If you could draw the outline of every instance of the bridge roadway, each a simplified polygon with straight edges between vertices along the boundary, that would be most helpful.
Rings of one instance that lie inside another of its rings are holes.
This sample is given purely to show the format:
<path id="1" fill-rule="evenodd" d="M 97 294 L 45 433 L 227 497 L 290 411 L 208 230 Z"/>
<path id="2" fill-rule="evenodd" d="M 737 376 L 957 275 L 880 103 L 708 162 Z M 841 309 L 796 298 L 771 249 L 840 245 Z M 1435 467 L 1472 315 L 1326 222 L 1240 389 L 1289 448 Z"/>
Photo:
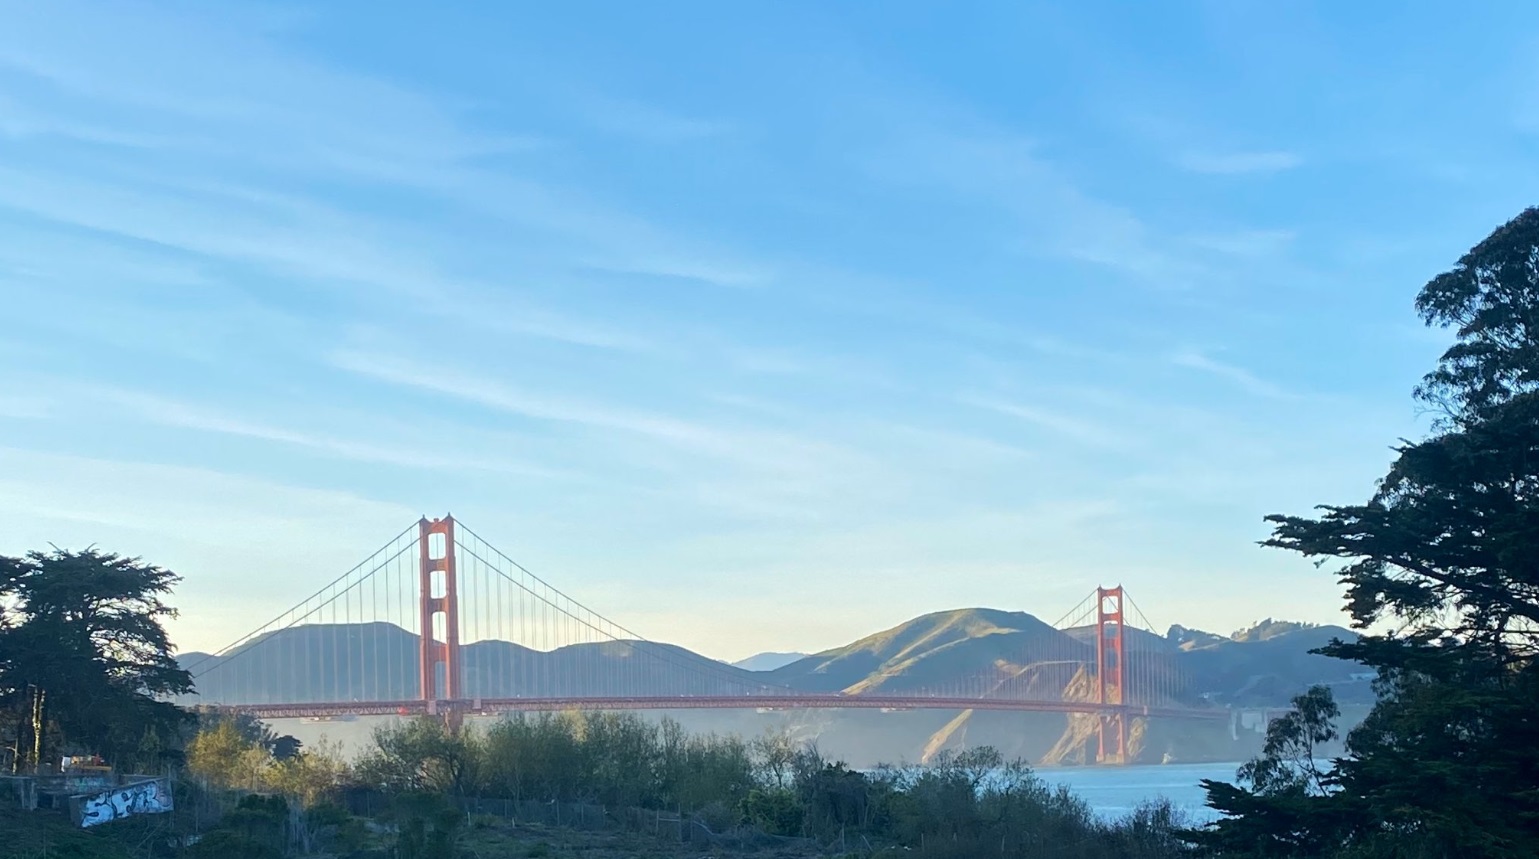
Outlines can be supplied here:
<path id="1" fill-rule="evenodd" d="M 263 718 L 283 718 L 382 715 L 424 715 L 453 711 L 470 716 L 508 712 L 545 712 L 579 710 L 780 709 L 984 710 L 1141 716 L 1187 719 L 1230 719 L 1228 709 L 1186 709 L 1064 701 L 1020 701 L 958 697 L 920 697 L 864 695 L 808 695 L 493 698 L 429 702 L 418 699 L 393 701 L 274 704 L 216 705 L 219 709 L 244 713 Z"/>

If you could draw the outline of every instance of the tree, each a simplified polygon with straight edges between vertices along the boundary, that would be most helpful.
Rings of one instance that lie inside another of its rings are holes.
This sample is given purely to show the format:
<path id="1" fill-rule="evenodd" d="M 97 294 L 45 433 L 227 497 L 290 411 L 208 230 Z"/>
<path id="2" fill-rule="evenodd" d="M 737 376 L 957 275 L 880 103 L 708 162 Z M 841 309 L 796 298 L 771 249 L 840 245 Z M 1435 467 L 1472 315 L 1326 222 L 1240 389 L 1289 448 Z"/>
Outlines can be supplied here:
<path id="1" fill-rule="evenodd" d="M 255 789 L 264 781 L 266 772 L 273 762 L 271 754 L 265 746 L 242 733 L 234 721 L 224 720 L 215 723 L 197 734 L 188 746 L 187 759 L 189 771 L 217 787 Z"/>
<path id="2" fill-rule="evenodd" d="M 294 759 L 302 753 L 303 743 L 292 735 L 283 735 L 276 738 L 267 746 L 275 760 L 281 763 Z"/>
<path id="3" fill-rule="evenodd" d="M 1293 710 L 1269 724 L 1262 756 L 1241 767 L 1238 775 L 1241 780 L 1250 783 L 1255 791 L 1264 795 L 1284 795 L 1289 794 L 1323 796 L 1333 792 L 1335 781 L 1332 773 L 1320 767 L 1321 747 L 1339 737 L 1334 721 L 1341 715 L 1327 686 L 1316 686 L 1293 699 Z"/>
<path id="4" fill-rule="evenodd" d="M 291 756 L 277 759 L 267 772 L 267 782 L 275 790 L 298 801 L 302 807 L 309 808 L 333 796 L 347 779 L 349 772 L 338 745 L 322 740 L 315 748 L 298 751 Z"/>
<path id="5" fill-rule="evenodd" d="M 480 747 L 480 740 L 469 729 L 449 729 L 438 719 L 423 717 L 400 724 L 378 727 L 373 731 L 374 748 L 358 762 L 356 769 L 360 782 L 388 790 L 406 792 L 427 792 L 463 795 L 472 781 Z"/>
<path id="6" fill-rule="evenodd" d="M 135 753 L 144 745 L 146 730 L 171 741 L 188 714 L 162 698 L 192 691 L 192 677 L 177 664 L 162 621 L 176 614 L 162 599 L 180 579 L 169 570 L 93 549 L 75 552 L 56 549 L 50 552 L 33 552 L 22 558 L 0 558 L 0 707 L 15 721 L 16 769 L 35 768 L 46 758 L 52 730 L 63 741 L 109 757 Z"/>
<path id="7" fill-rule="evenodd" d="M 1539 209 L 1527 209 L 1464 255 L 1453 269 L 1427 283 L 1415 306 L 1429 325 L 1455 328 L 1456 338 L 1415 394 L 1440 414 L 1429 438 L 1397 447 L 1397 459 L 1367 504 L 1323 507 L 1318 517 L 1271 516 L 1275 533 L 1264 543 L 1325 562 L 1335 559 L 1354 625 L 1368 633 L 1353 643 L 1335 641 L 1321 651 L 1377 668 L 1379 701 L 1366 721 L 1351 733 L 1330 785 L 1337 789 L 1303 807 L 1293 802 L 1296 791 L 1268 794 L 1265 779 L 1247 791 L 1210 785 L 1210 801 L 1231 815 L 1216 831 L 1259 825 L 1390 855 L 1495 857 L 1539 855 L 1539 623 Z M 1265 755 L 1255 776 L 1270 773 Z"/>
<path id="8" fill-rule="evenodd" d="M 221 724 L 228 722 L 238 734 L 251 743 L 270 749 L 280 739 L 265 722 L 247 713 L 226 711 L 207 706 L 199 706 L 194 709 L 200 731 L 212 731 Z"/>
<path id="9" fill-rule="evenodd" d="M 1262 755 L 1240 767 L 1237 776 L 1241 786 L 1205 779 L 1201 783 L 1208 793 L 1208 805 L 1227 816 L 1213 831 L 1196 834 L 1195 839 L 1220 855 L 1281 857 L 1329 855 L 1330 849 L 1344 843 L 1343 823 L 1351 822 L 1342 815 L 1337 774 L 1320 766 L 1320 747 L 1338 737 L 1335 721 L 1340 713 L 1327 686 L 1316 686 L 1293 700 L 1294 710 L 1268 724 Z"/>
<path id="10" fill-rule="evenodd" d="M 1429 325 L 1456 328 L 1457 342 L 1444 353 L 1437 368 L 1425 378 L 1417 397 L 1440 408 L 1448 418 L 1459 423 L 1477 422 L 1501 405 L 1539 391 L 1539 206 L 1524 211 L 1465 254 L 1452 269 L 1431 280 L 1417 297 L 1416 308 Z"/>
<path id="11" fill-rule="evenodd" d="M 787 730 L 767 730 L 763 735 L 752 742 L 751 749 L 766 776 L 770 787 L 780 790 L 787 788 L 792 766 L 797 752 L 796 744 Z"/>

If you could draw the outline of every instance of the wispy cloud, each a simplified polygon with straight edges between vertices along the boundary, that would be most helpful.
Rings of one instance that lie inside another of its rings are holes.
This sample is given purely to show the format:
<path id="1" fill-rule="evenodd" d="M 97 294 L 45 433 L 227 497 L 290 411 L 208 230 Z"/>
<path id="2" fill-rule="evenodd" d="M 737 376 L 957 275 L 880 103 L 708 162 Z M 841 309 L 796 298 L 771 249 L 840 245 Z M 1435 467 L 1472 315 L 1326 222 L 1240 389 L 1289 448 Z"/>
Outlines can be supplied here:
<path id="1" fill-rule="evenodd" d="M 395 355 L 344 350 L 334 351 L 329 357 L 330 364 L 340 369 L 389 383 L 463 400 L 496 410 L 539 420 L 579 424 L 637 434 L 677 444 L 719 451 L 725 441 L 706 427 L 670 418 L 526 392 L 489 378 L 459 371 L 449 367 L 406 359 Z"/>
<path id="2" fill-rule="evenodd" d="M 211 262 L 254 265 L 299 281 L 305 288 L 344 294 L 363 303 L 376 303 L 382 292 L 421 307 L 424 316 L 446 318 L 492 332 L 514 333 L 588 347 L 626 351 L 647 351 L 656 347 L 649 338 L 611 324 L 599 323 L 547 308 L 518 297 L 517 290 L 451 276 L 433 249 L 440 243 L 406 226 L 381 221 L 303 199 L 230 186 L 203 186 L 195 190 L 162 185 L 152 190 L 109 181 L 85 182 L 44 172 L 0 169 L 0 204 L 59 223 L 178 251 L 181 258 L 158 257 L 78 235 L 66 239 L 38 230 L 26 245 L 0 246 L 0 266 L 8 259 L 55 278 L 66 276 L 90 281 L 134 271 L 157 283 L 202 283 L 210 277 L 199 268 Z M 76 249 L 51 263 L 34 249 L 43 245 Z"/>
<path id="3" fill-rule="evenodd" d="M 884 178 L 898 182 L 937 184 L 953 193 L 967 195 L 1008 212 L 1016 221 L 1017 246 L 1035 254 L 1076 260 L 1124 272 L 1152 284 L 1181 290 L 1189 286 L 1205 271 L 1200 261 L 1175 255 L 1161 236 L 1131 209 L 1085 192 L 1063 168 L 1039 154 L 1033 141 L 1017 134 L 987 129 L 969 134 L 917 125 L 873 160 L 873 166 Z"/>
<path id="4" fill-rule="evenodd" d="M 992 411 L 1015 418 L 1055 434 L 1083 444 L 1110 449 L 1124 449 L 1133 445 L 1133 438 L 1101 423 L 1075 415 L 1035 405 L 1025 405 L 986 396 L 974 395 L 964 395 L 958 399 L 964 404 Z"/>
<path id="5" fill-rule="evenodd" d="M 110 181 L 84 181 L 38 171 L 0 169 L 0 204 L 61 223 L 153 243 L 202 256 L 264 266 L 277 273 L 306 278 L 313 286 L 387 289 L 405 298 L 434 298 L 443 279 L 433 264 L 396 244 L 366 238 L 381 227 L 336 210 L 301 200 L 240 201 L 228 194 L 191 195 L 137 188 Z"/>
<path id="6" fill-rule="evenodd" d="M 1175 355 L 1171 360 L 1178 366 L 1203 372 L 1225 380 L 1253 395 L 1273 399 L 1298 399 L 1296 395 L 1256 375 L 1247 369 L 1217 360 L 1197 351 L 1185 351 Z"/>
<path id="7" fill-rule="evenodd" d="M 1260 504 L 1300 462 L 1322 462 L 1335 441 L 1295 407 L 1317 356 L 1290 340 L 1264 365 L 1237 346 L 1296 322 L 1257 291 L 1315 266 L 1333 284 L 1368 264 L 1345 246 L 1321 259 L 1338 220 L 1363 212 L 1298 210 L 1300 183 L 1330 180 L 1370 201 L 1399 180 L 1404 164 L 1366 172 L 1327 154 L 1361 150 L 1340 124 L 1291 132 L 1213 88 L 1185 89 L 1160 59 L 1101 72 L 1038 50 L 1020 54 L 1022 75 L 1047 75 L 1083 99 L 1018 99 L 988 82 L 936 77 L 887 40 L 828 47 L 826 35 L 795 27 L 774 33 L 796 71 L 746 55 L 713 64 L 711 86 L 689 80 L 689 58 L 640 76 L 605 46 L 616 34 L 559 3 L 411 32 L 409 16 L 374 15 L 380 38 L 352 51 L 353 10 L 292 14 L 227 5 L 0 1 L 0 288 L 21 324 L 0 333 L 0 367 L 34 368 L 47 379 L 0 373 L 0 434 L 18 450 L 0 451 L 0 503 L 48 512 L 47 528 L 5 534 L 5 552 L 55 538 L 104 539 L 180 563 L 174 539 L 229 544 L 206 568 L 227 579 L 293 559 L 257 557 L 255 530 L 284 534 L 302 560 L 375 535 L 421 497 L 531 525 L 551 565 L 669 584 L 647 590 L 665 609 L 725 571 L 765 575 L 765 591 L 818 593 L 833 567 L 864 576 L 835 586 L 874 616 L 1002 593 L 1033 568 L 1082 575 L 1146 564 L 1151 583 L 1183 575 L 1195 593 L 1221 578 L 1192 579 L 1191 545 L 1218 567 L 1244 568 L 1254 535 L 1207 512 L 1238 497 Z M 484 49 L 463 63 L 390 64 L 381 46 L 411 42 L 430 56 Z M 454 27 L 521 28 L 517 57 Z M 1144 131 L 1093 114 L 1135 108 L 1178 119 Z M 1299 498 L 1327 497 L 1345 478 L 1293 477 Z M 1266 199 L 1221 193 L 1242 176 L 1278 185 Z M 1402 279 L 1426 248 L 1381 259 Z M 1388 337 L 1371 318 L 1337 320 Z M 1216 58 L 1165 42 L 1198 65 Z M 883 584 L 904 594 L 859 602 Z M 239 475 L 257 462 L 272 484 Z M 1386 405 L 1365 426 L 1399 420 Z M 303 522 L 314 513 L 346 534 Z"/>
<path id="8" fill-rule="evenodd" d="M 408 508 L 343 492 L 302 487 L 208 469 L 0 448 L 0 510 L 9 515 L 101 525 L 159 534 L 181 532 L 191 539 L 244 547 L 282 533 L 296 540 L 301 533 L 329 545 L 328 525 L 336 532 L 378 533 L 381 523 L 407 523 L 416 513 Z"/>
<path id="9" fill-rule="evenodd" d="M 1283 252 L 1295 241 L 1296 234 L 1293 230 L 1274 229 L 1270 230 L 1240 230 L 1228 232 L 1209 232 L 1190 235 L 1186 240 L 1192 245 L 1236 257 L 1260 257 L 1273 255 Z"/>
<path id="10" fill-rule="evenodd" d="M 48 417 L 54 412 L 54 404 L 52 400 L 41 397 L 25 396 L 16 396 L 0 394 L 0 417 L 7 418 L 29 420 L 43 419 Z"/>
<path id="11" fill-rule="evenodd" d="M 94 392 L 97 399 L 145 422 L 163 426 L 247 438 L 306 449 L 337 458 L 417 469 L 441 469 L 569 478 L 569 473 L 503 458 L 477 458 L 444 455 L 431 445 L 401 446 L 382 445 L 345 436 L 303 431 L 235 416 L 185 402 L 140 392 L 98 389 Z"/>
<path id="12" fill-rule="evenodd" d="M 476 245 L 445 232 L 427 234 L 399 210 L 345 208 L 296 194 L 284 197 L 277 188 L 313 188 L 315 176 L 368 182 L 392 195 L 424 193 L 534 235 L 526 268 L 551 270 L 585 263 L 618 271 L 739 286 L 760 285 L 769 279 L 763 267 L 695 241 L 566 186 L 552 187 L 521 172 L 486 168 L 483 155 L 527 153 L 546 143 L 536 137 L 479 127 L 454 98 L 352 73 L 285 49 L 264 26 L 241 26 L 241 16 L 204 16 L 122 2 L 85 7 L 63 0 L 45 10 L 23 5 L 8 9 L 0 44 L 0 85 L 14 82 L 0 98 L 0 134 L 60 136 L 102 147 L 88 177 L 25 166 L 0 179 L 6 205 L 58 221 L 231 261 L 264 265 L 289 277 L 311 278 L 314 286 L 396 290 L 433 311 L 492 290 L 476 290 L 447 272 Z M 669 138 L 714 133 L 713 123 L 679 117 L 633 102 L 593 96 L 594 110 L 642 133 Z M 574 326 L 555 319 L 548 324 L 525 322 L 525 333 L 611 348 L 617 338 L 572 330 Z M 231 184 L 227 177 L 263 173 L 261 195 Z M 208 176 L 221 176 L 221 185 L 195 187 Z M 174 52 L 155 48 L 167 42 L 181 46 Z"/>
<path id="13" fill-rule="evenodd" d="M 228 20 L 180 15 L 163 8 L 129 3 L 81 4 L 63 0 L 46 8 L 20 4 L 7 5 L 8 26 L 0 34 L 0 64 L 38 79 L 71 98 L 51 100 L 60 112 L 94 102 L 116 104 L 133 133 L 194 140 L 204 147 L 234 147 L 270 162 L 303 156 L 303 163 L 364 173 L 465 158 L 503 150 L 507 144 L 491 135 L 468 134 L 431 98 L 370 78 L 344 73 L 279 50 L 266 37 Z M 176 51 L 157 50 L 155 45 L 178 44 Z M 199 130 L 187 135 L 190 122 Z"/>
<path id="14" fill-rule="evenodd" d="M 689 280 L 731 287 L 752 287 L 766 284 L 774 276 L 768 269 L 705 256 L 697 257 L 689 255 L 665 256 L 655 252 L 639 250 L 635 252 L 596 257 L 586 262 L 587 267 L 600 271 L 674 279 Z"/>
<path id="15" fill-rule="evenodd" d="M 589 92 L 573 98 L 568 103 L 578 109 L 588 123 L 604 131 L 652 143 L 673 144 L 699 140 L 723 134 L 729 130 L 729 126 L 722 122 L 685 116 L 640 101 L 615 98 Z"/>
<path id="16" fill-rule="evenodd" d="M 172 623 L 173 638 L 184 647 L 219 646 L 291 604 L 296 594 L 310 593 L 316 576 L 331 577 L 351 567 L 362 555 L 427 511 L 354 492 L 325 489 L 206 468 L 194 468 L 147 461 L 58 454 L 0 446 L 0 514 L 19 524 L 6 530 L 4 549 L 7 553 L 54 544 L 77 549 L 93 543 L 112 550 L 142 555 L 183 575 L 175 600 L 183 615 Z"/>
<path id="17" fill-rule="evenodd" d="M 1261 151 L 1220 153 L 1214 152 L 1188 151 L 1177 157 L 1178 166 L 1191 172 L 1213 175 L 1233 175 L 1274 173 L 1294 169 L 1303 163 L 1302 156 L 1286 151 Z"/>
<path id="18" fill-rule="evenodd" d="M 935 458 L 944 461 L 957 457 L 994 465 L 1002 461 L 1017 462 L 1039 458 L 1041 451 L 969 433 L 901 424 L 872 425 L 861 432 L 872 437 L 889 436 L 912 443 L 927 458 Z"/>
<path id="19" fill-rule="evenodd" d="M 830 460 L 850 455 L 831 445 L 786 434 L 749 429 L 727 428 L 628 408 L 523 390 L 497 380 L 437 364 L 427 363 L 383 353 L 366 353 L 346 349 L 333 352 L 328 359 L 336 368 L 393 384 L 473 403 L 495 410 L 535 420 L 564 423 L 643 437 L 685 450 L 757 468 L 786 473 L 805 473 L 826 466 Z"/>

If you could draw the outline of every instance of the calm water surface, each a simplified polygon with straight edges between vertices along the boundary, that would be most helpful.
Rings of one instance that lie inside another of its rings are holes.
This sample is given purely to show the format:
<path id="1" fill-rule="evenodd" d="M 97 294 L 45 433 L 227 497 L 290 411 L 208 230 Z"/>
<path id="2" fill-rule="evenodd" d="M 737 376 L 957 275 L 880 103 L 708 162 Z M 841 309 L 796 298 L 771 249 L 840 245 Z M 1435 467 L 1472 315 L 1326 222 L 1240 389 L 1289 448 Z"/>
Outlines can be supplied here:
<path id="1" fill-rule="evenodd" d="M 1238 763 L 1206 763 L 1150 766 L 1038 769 L 1036 774 L 1053 785 L 1065 785 L 1089 802 L 1099 816 L 1110 818 L 1120 817 L 1132 811 L 1142 802 L 1163 797 L 1190 815 L 1194 822 L 1204 822 L 1215 818 L 1217 813 L 1205 806 L 1206 795 L 1199 785 L 1200 779 L 1213 779 L 1233 782 Z"/>

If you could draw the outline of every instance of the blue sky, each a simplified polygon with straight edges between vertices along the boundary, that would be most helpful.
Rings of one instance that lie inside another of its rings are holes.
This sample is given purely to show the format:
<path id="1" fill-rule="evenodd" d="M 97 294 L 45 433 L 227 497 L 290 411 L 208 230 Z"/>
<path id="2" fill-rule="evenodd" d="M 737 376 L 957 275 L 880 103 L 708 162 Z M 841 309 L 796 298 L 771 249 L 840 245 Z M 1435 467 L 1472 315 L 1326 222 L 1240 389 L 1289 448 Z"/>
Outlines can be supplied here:
<path id="1" fill-rule="evenodd" d="M 551 581 L 636 630 L 720 656 L 831 646 L 928 610 L 979 604 L 1058 617 L 1098 583 L 1124 583 L 1152 621 L 1230 630 L 1265 616 L 1338 621 L 1338 587 L 1304 561 L 1257 548 L 1264 514 L 1365 498 L 1397 438 L 1425 431 L 1408 393 L 1444 342 L 1419 326 L 1410 305 L 1420 285 L 1533 199 L 1539 172 L 1539 25 L 1525 4 L 1343 3 L 534 3 L 242 5 L 0 2 L 0 490 L 0 552 L 91 543 L 155 560 L 184 574 L 174 635 L 185 648 L 212 647 L 277 613 L 426 513 L 449 511 Z"/>

